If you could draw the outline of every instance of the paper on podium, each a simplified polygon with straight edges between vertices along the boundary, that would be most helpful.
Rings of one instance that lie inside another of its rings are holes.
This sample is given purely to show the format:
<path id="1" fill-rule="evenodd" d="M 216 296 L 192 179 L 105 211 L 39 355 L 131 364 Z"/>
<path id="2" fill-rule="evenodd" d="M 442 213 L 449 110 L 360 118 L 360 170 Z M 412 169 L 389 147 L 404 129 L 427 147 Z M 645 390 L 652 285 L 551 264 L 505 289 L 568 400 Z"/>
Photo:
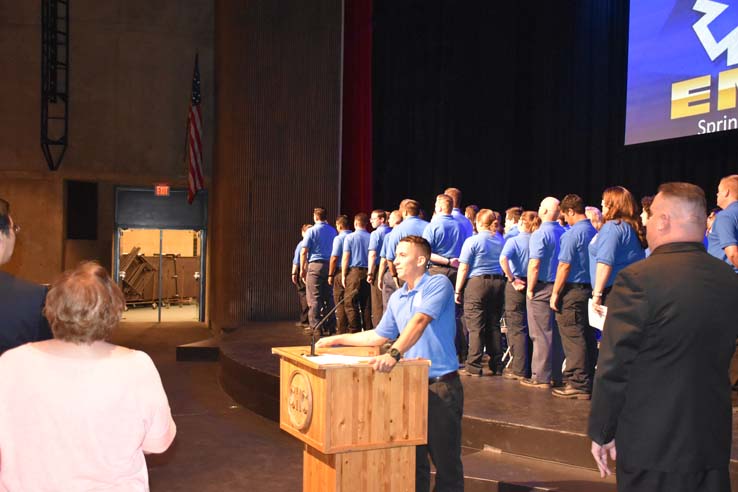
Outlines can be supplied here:
<path id="1" fill-rule="evenodd" d="M 598 313 L 594 308 L 593 300 L 590 298 L 588 302 L 588 318 L 590 326 L 599 330 L 602 332 L 607 313 L 607 307 L 602 305 L 600 307 L 602 311 L 602 314 Z"/>
<path id="2" fill-rule="evenodd" d="M 354 365 L 365 364 L 374 357 L 366 356 L 353 356 L 337 354 L 325 354 L 314 356 L 304 355 L 305 358 L 319 365 L 347 365 L 345 366 Z"/>

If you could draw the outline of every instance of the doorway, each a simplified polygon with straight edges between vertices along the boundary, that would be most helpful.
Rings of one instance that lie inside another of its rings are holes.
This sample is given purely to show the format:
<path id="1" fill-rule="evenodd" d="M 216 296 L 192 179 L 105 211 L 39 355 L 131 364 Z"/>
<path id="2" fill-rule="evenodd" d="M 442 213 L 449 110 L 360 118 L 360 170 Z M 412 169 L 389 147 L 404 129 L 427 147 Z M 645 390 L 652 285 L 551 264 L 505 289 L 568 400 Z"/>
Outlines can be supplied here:
<path id="1" fill-rule="evenodd" d="M 126 299 L 126 311 L 122 318 L 127 321 L 156 322 L 193 322 L 205 320 L 205 275 L 207 235 L 206 222 L 206 212 L 207 194 L 199 193 L 191 206 L 186 199 L 186 190 L 171 190 L 169 196 L 161 197 L 155 195 L 153 189 L 118 187 L 116 191 L 116 225 L 114 241 L 114 274 Z"/>

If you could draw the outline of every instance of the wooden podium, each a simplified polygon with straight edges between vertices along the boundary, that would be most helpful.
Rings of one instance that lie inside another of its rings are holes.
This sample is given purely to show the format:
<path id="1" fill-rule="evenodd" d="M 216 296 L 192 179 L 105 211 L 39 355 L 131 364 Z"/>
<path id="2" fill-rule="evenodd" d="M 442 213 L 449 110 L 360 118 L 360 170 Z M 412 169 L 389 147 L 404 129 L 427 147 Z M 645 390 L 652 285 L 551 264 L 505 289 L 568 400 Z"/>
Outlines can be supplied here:
<path id="1" fill-rule="evenodd" d="M 364 363 L 352 364 L 323 364 L 304 357 L 310 352 L 310 347 L 278 347 L 271 351 L 280 357 L 280 427 L 305 443 L 303 455 L 303 491 L 326 492 L 415 491 L 415 446 L 427 443 L 428 360 L 400 361 L 390 373 L 378 373 Z M 331 352 L 354 355 L 377 355 L 377 348 L 324 349 L 318 353 Z"/>

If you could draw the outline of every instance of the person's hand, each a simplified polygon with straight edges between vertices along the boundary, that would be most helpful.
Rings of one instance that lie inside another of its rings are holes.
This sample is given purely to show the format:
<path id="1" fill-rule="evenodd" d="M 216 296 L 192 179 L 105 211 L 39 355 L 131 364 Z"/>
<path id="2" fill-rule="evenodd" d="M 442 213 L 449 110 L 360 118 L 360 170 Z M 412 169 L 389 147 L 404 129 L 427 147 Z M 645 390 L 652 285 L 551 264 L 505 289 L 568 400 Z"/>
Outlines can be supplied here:
<path id="1" fill-rule="evenodd" d="M 329 286 L 333 286 L 333 281 L 334 277 L 332 276 L 328 276 L 327 281 L 327 282 Z"/>
<path id="2" fill-rule="evenodd" d="M 381 291 L 382 291 L 384 287 L 383 276 L 383 275 L 378 277 L 377 286 L 380 292 Z"/>
<path id="3" fill-rule="evenodd" d="M 550 307 L 553 311 L 558 312 L 559 312 L 558 305 L 559 298 L 559 294 L 557 293 L 553 293 L 551 294 L 550 303 Z"/>
<path id="4" fill-rule="evenodd" d="M 593 308 L 600 316 L 604 316 L 604 311 L 602 308 L 602 297 L 600 296 L 593 296 L 592 298 Z"/>
<path id="5" fill-rule="evenodd" d="M 456 292 L 455 295 L 455 303 L 460 305 L 461 303 L 462 305 L 462 293 L 458 292 Z"/>
<path id="6" fill-rule="evenodd" d="M 594 458 L 602 478 L 613 474 L 609 468 L 608 463 L 608 455 L 614 461 L 616 461 L 616 454 L 617 456 L 615 440 L 613 440 L 607 443 L 600 445 L 593 441 L 591 447 L 591 452 Z"/>
<path id="7" fill-rule="evenodd" d="M 449 266 L 453 268 L 458 268 L 460 263 L 459 259 L 457 258 L 451 258 L 449 261 Z"/>
<path id="8" fill-rule="evenodd" d="M 303 281 L 306 281 L 307 273 L 307 269 L 302 269 L 300 273 L 300 277 L 301 277 Z"/>
<path id="9" fill-rule="evenodd" d="M 378 372 L 389 372 L 393 369 L 397 362 L 393 357 L 388 354 L 384 354 L 373 358 L 368 361 L 371 366 Z"/>
<path id="10" fill-rule="evenodd" d="M 531 300 L 533 299 L 533 289 L 532 291 L 529 287 L 526 292 L 526 297 Z"/>
<path id="11" fill-rule="evenodd" d="M 315 346 L 316 348 L 325 347 L 329 347 L 339 345 L 341 344 L 338 341 L 338 335 L 322 338 L 316 341 Z"/>
<path id="12" fill-rule="evenodd" d="M 395 284 L 397 289 L 399 289 L 400 288 L 399 279 L 398 277 L 393 277 L 393 280 Z"/>
<path id="13" fill-rule="evenodd" d="M 517 277 L 512 281 L 513 287 L 516 291 L 521 292 L 526 289 L 526 283 L 525 281 Z"/>
<path id="14" fill-rule="evenodd" d="M 297 273 L 293 273 L 291 276 L 291 281 L 296 287 L 298 284 L 298 275 Z"/>
<path id="15" fill-rule="evenodd" d="M 341 284 L 344 288 L 345 290 L 346 286 L 346 279 L 345 275 L 342 275 L 341 278 Z"/>
<path id="16" fill-rule="evenodd" d="M 369 273 L 367 276 L 366 280 L 369 285 L 373 284 L 374 279 L 374 275 L 373 273 Z"/>

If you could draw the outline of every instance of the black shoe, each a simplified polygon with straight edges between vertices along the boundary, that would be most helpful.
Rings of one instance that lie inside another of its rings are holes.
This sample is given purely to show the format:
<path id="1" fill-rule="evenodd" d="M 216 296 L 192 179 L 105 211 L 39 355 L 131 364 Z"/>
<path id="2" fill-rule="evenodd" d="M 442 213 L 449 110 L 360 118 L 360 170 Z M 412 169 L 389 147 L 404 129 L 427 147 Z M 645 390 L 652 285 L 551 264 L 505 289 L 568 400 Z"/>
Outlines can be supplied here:
<path id="1" fill-rule="evenodd" d="M 590 400 L 591 396 L 590 392 L 580 389 L 575 388 L 568 384 L 561 388 L 556 388 L 552 390 L 552 395 L 559 398 L 570 399 L 586 400 Z"/>

